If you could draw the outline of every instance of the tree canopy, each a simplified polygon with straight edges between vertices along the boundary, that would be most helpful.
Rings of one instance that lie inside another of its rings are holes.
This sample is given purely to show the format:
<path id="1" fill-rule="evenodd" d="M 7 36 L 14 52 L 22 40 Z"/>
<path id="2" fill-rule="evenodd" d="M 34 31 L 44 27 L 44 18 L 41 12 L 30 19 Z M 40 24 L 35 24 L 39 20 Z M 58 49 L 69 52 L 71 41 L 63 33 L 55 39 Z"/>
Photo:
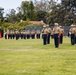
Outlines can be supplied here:
<path id="1" fill-rule="evenodd" d="M 4 8 L 0 8 L 0 26 L 2 26 L 2 27 L 11 29 L 12 28 L 16 29 L 18 27 L 20 29 L 24 28 L 24 26 L 28 23 L 24 23 L 26 24 L 19 22 L 22 20 L 26 22 L 27 20 L 32 21 L 39 21 L 44 20 L 42 21 L 48 24 L 52 25 L 56 22 L 57 22 L 61 25 L 69 25 L 73 23 L 76 24 L 76 0 L 61 0 L 61 3 L 57 3 L 57 1 L 53 0 L 39 0 L 41 1 L 37 0 L 33 0 L 35 1 L 22 1 L 21 5 L 17 8 L 18 10 L 17 14 L 16 11 L 13 9 L 11 9 L 9 13 L 7 13 L 5 18 L 3 18 Z M 4 25 L 6 24 L 7 26 Z M 2 25 L 3 23 L 3 27 Z M 20 26 L 22 27 L 19 27 Z"/>

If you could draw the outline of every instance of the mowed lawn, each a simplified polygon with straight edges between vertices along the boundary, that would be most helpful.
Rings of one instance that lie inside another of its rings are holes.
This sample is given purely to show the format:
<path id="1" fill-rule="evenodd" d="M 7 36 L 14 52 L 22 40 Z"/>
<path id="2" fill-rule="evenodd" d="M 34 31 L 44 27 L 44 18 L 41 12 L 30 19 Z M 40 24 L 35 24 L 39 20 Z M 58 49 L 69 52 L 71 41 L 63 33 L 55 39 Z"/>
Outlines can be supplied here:
<path id="1" fill-rule="evenodd" d="M 76 45 L 72 46 L 71 47 L 70 40 L 67 36 L 66 39 L 64 36 L 64 42 L 60 47 L 56 49 L 54 46 L 54 43 L 52 38 L 51 40 L 51 44 L 49 45 L 44 46 L 43 44 L 43 40 L 41 39 L 28 39 L 26 40 L 22 39 L 22 40 L 20 39 L 16 41 L 15 39 L 13 40 L 6 40 L 3 38 L 1 39 L 0 37 L 0 75 L 76 75 Z"/>

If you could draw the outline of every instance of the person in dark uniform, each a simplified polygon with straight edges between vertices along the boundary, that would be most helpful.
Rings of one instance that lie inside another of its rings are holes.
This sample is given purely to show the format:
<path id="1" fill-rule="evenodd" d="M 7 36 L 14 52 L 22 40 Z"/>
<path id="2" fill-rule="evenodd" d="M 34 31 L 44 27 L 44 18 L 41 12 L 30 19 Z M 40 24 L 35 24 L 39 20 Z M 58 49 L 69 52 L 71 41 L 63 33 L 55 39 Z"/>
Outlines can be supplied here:
<path id="1" fill-rule="evenodd" d="M 16 40 L 20 39 L 19 38 L 19 34 L 18 29 L 15 34 L 16 34 Z"/>
<path id="2" fill-rule="evenodd" d="M 71 45 L 74 45 L 75 43 L 75 29 L 73 24 L 72 23 L 70 30 L 69 30 L 71 34 Z"/>
<path id="3" fill-rule="evenodd" d="M 31 32 L 31 38 L 34 39 L 35 39 L 35 31 L 33 29 Z"/>
<path id="4" fill-rule="evenodd" d="M 22 30 L 20 34 L 21 38 L 22 40 L 24 36 L 23 31 Z"/>
<path id="5" fill-rule="evenodd" d="M 40 39 L 40 32 L 41 34 L 40 30 L 37 30 L 36 33 L 36 38 L 39 39 Z"/>
<path id="6" fill-rule="evenodd" d="M 6 40 L 8 35 L 7 32 L 5 32 L 5 38 Z"/>
<path id="7" fill-rule="evenodd" d="M 10 39 L 13 39 L 13 31 L 11 29 L 10 34 Z"/>
<path id="8" fill-rule="evenodd" d="M 30 39 L 30 30 L 27 30 L 26 35 L 27 33 L 27 39 Z"/>
<path id="9" fill-rule="evenodd" d="M 43 45 L 47 45 L 47 30 L 46 25 L 44 25 L 42 31 L 43 41 Z"/>
<path id="10" fill-rule="evenodd" d="M 64 30 L 62 26 L 58 26 L 60 27 L 60 44 L 64 43 L 63 42 Z"/>
<path id="11" fill-rule="evenodd" d="M 15 32 L 13 30 L 12 34 L 14 40 L 15 37 Z"/>
<path id="12" fill-rule="evenodd" d="M 47 44 L 50 44 L 50 38 L 52 30 L 51 29 L 48 24 L 47 26 Z"/>
<path id="13" fill-rule="evenodd" d="M 8 30 L 8 39 L 10 39 L 10 32 Z"/>
<path id="14" fill-rule="evenodd" d="M 26 31 L 24 29 L 23 36 L 25 40 L 26 38 Z"/>
<path id="15" fill-rule="evenodd" d="M 53 32 L 54 36 L 54 40 L 55 48 L 58 48 L 59 46 L 59 38 L 60 34 L 59 36 L 60 31 L 59 24 L 57 23 L 54 24 Z"/>

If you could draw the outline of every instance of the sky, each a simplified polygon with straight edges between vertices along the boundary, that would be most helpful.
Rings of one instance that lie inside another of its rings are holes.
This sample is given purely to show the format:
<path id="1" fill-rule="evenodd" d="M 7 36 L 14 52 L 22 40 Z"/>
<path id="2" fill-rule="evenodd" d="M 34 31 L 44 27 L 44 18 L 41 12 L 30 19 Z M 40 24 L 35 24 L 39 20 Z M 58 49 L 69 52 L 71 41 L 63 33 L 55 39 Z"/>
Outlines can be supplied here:
<path id="1" fill-rule="evenodd" d="M 4 8 L 4 16 L 6 12 L 7 14 L 9 11 L 9 9 L 15 9 L 17 12 L 17 7 L 19 7 L 20 6 L 22 1 L 30 1 L 28 0 L 0 0 L 0 7 Z"/>
<path id="2" fill-rule="evenodd" d="M 20 7 L 21 2 L 24 1 L 31 1 L 29 0 L 0 0 L 0 7 L 2 7 L 6 10 L 9 9 L 13 9 L 11 8 L 16 9 L 19 5 Z"/>
<path id="3" fill-rule="evenodd" d="M 31 1 L 29 0 L 0 0 L 0 7 L 4 8 L 4 12 L 7 13 L 8 13 L 9 9 L 13 9 L 17 10 L 17 6 L 18 8 L 20 6 L 22 1 Z M 32 0 L 32 1 L 33 1 L 34 0 Z M 61 0 L 59 0 L 59 1 L 60 1 Z"/>
<path id="4" fill-rule="evenodd" d="M 20 6 L 21 2 L 24 1 L 30 1 L 28 0 L 0 0 L 0 7 L 4 8 L 5 10 L 10 9 L 15 9 Z"/>

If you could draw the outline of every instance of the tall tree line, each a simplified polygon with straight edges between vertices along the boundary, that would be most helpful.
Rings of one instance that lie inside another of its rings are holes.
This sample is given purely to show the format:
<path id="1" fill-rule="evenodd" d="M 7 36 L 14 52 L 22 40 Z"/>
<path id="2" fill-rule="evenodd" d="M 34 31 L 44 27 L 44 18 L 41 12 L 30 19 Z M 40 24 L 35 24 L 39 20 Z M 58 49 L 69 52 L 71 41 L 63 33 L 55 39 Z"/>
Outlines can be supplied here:
<path id="1" fill-rule="evenodd" d="M 20 22 L 20 20 L 24 20 L 27 21 L 25 20 L 37 21 L 41 21 L 42 20 L 46 23 L 52 25 L 56 22 L 57 22 L 62 25 L 69 25 L 73 23 L 76 23 L 76 0 L 61 0 L 61 3 L 57 3 L 57 1 L 53 0 L 39 0 L 41 1 L 37 0 L 33 0 L 35 1 L 22 1 L 21 5 L 17 8 L 18 12 L 16 13 L 17 12 L 13 9 L 12 8 L 8 14 L 6 14 L 6 20 L 4 21 L 13 23 Z"/>

